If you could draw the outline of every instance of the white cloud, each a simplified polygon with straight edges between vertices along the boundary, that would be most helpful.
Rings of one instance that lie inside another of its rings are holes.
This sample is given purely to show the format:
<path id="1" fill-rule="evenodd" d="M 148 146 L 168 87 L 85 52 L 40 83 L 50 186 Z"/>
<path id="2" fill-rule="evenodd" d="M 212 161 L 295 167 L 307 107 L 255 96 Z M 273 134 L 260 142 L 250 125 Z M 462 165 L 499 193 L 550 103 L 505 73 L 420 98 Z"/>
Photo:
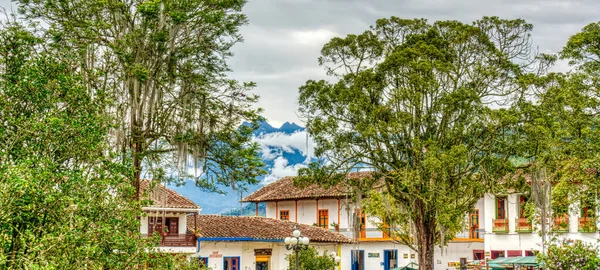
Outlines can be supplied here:
<path id="1" fill-rule="evenodd" d="M 261 145 L 262 153 L 262 157 L 265 159 L 271 160 L 281 155 L 279 149 L 284 152 L 293 153 L 296 149 L 309 159 L 314 152 L 313 148 L 314 144 L 310 137 L 307 138 L 307 131 L 299 131 L 291 134 L 281 133 L 282 132 L 270 133 L 254 138 L 254 141 Z M 268 147 L 275 147 L 276 149 L 272 150 Z"/>
<path id="2" fill-rule="evenodd" d="M 301 163 L 302 164 L 297 164 L 288 166 L 288 160 L 280 156 L 275 159 L 274 164 L 271 170 L 269 175 L 266 176 L 263 181 L 265 185 L 273 182 L 283 177 L 288 176 L 297 176 L 298 169 L 306 167 L 306 165 Z"/>
<path id="3" fill-rule="evenodd" d="M 330 31 L 326 29 L 315 29 L 317 30 L 293 31 L 291 32 L 291 36 L 293 40 L 296 44 L 299 44 L 320 47 L 326 43 L 333 37 L 337 35 L 335 32 Z"/>

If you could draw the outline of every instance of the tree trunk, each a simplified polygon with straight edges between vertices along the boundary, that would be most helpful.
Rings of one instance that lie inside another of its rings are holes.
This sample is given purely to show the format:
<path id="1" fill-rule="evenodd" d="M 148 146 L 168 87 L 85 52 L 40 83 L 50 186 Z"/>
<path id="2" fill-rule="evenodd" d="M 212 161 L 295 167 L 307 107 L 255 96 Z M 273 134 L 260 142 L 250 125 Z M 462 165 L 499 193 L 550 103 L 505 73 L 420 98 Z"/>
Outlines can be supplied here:
<path id="1" fill-rule="evenodd" d="M 414 221 L 416 234 L 419 269 L 420 270 L 432 270 L 433 268 L 434 255 L 435 243 L 435 217 L 428 211 L 424 208 L 422 203 L 418 201 L 417 205 L 421 211 L 418 211 Z"/>

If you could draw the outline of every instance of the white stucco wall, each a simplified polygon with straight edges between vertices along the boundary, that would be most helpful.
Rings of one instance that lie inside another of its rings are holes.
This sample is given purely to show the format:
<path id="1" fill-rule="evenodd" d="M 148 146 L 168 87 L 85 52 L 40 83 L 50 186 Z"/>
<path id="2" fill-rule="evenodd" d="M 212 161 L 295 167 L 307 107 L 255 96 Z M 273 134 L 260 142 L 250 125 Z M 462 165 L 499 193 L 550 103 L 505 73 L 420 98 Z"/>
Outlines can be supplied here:
<path id="1" fill-rule="evenodd" d="M 288 210 L 290 214 L 290 221 L 292 221 L 308 225 L 312 225 L 317 222 L 317 200 L 297 200 L 298 215 L 296 218 L 296 201 L 266 202 L 266 217 L 280 219 L 279 214 L 281 210 Z M 340 231 L 346 231 L 352 222 L 352 217 L 356 206 L 348 200 L 343 199 L 339 200 L 339 210 L 338 207 L 338 199 L 322 199 L 318 201 L 318 210 L 327 209 L 329 214 L 328 221 L 328 226 L 333 222 L 340 224 Z M 381 237 L 381 232 L 376 230 L 377 226 L 375 224 L 380 220 L 376 218 L 367 216 L 367 223 L 366 225 L 368 238 Z M 330 225 L 328 229 L 334 229 Z"/>
<path id="2" fill-rule="evenodd" d="M 200 241 L 200 252 L 193 255 L 195 257 L 208 257 L 208 266 L 213 270 L 223 270 L 223 257 L 240 257 L 240 270 L 254 270 L 255 268 L 256 259 L 254 251 L 256 249 L 272 249 L 272 254 L 269 261 L 269 270 L 283 270 L 287 269 L 288 263 L 285 256 L 291 252 L 291 251 L 286 250 L 283 243 L 259 242 L 226 242 Z M 332 244 L 324 244 L 314 243 L 310 245 L 316 247 L 320 254 L 324 251 L 329 253 L 336 250 L 336 245 Z M 216 251 L 219 257 L 215 258 L 209 258 Z"/>

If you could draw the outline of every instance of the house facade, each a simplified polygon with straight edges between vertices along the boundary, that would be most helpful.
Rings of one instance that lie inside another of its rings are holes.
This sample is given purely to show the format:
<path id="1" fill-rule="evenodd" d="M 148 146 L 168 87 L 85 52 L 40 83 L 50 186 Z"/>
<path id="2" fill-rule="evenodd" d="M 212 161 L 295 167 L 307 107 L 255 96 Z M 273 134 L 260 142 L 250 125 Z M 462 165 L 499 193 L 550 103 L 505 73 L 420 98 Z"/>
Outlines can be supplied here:
<path id="1" fill-rule="evenodd" d="M 260 189 L 241 201 L 255 203 L 266 203 L 266 217 L 278 220 L 288 220 L 302 224 L 310 225 L 337 232 L 355 240 L 353 244 L 342 245 L 340 269 L 347 270 L 382 269 L 387 270 L 412 264 L 417 262 L 416 253 L 406 246 L 398 243 L 391 238 L 388 231 L 377 229 L 382 222 L 375 217 L 367 216 L 351 198 L 348 189 L 341 184 L 327 189 L 314 185 L 302 188 L 294 186 L 293 177 L 285 177 Z M 483 259 L 484 253 L 484 236 L 482 232 L 485 225 L 480 212 L 484 210 L 484 199 L 477 203 L 475 212 L 466 216 L 469 227 L 455 238 L 443 250 L 438 248 L 435 255 L 435 261 L 436 269 L 455 269 L 449 266 L 459 262 L 462 257 L 471 260 Z M 348 174 L 348 178 L 359 177 L 367 177 L 370 172 L 357 172 Z"/>
<path id="2" fill-rule="evenodd" d="M 529 199 L 527 195 L 511 193 L 504 195 L 485 194 L 484 198 L 485 210 L 484 222 L 485 234 L 485 252 L 492 259 L 499 257 L 529 256 L 542 249 L 543 240 L 541 233 L 540 219 L 536 222 L 532 222 L 525 215 L 525 204 Z M 546 218 L 545 222 L 548 229 L 546 240 L 554 239 L 561 241 L 582 241 L 595 244 L 600 240 L 598 232 L 598 225 L 595 212 L 594 202 L 588 203 L 579 201 L 570 203 L 562 211 L 557 209 Z"/>
<path id="3" fill-rule="evenodd" d="M 196 216 L 188 216 L 188 224 L 198 223 L 201 236 L 197 238 L 197 252 L 193 257 L 206 265 L 213 270 L 283 270 L 288 269 L 288 262 L 286 256 L 292 252 L 285 248 L 284 239 L 290 236 L 296 227 L 306 237 L 310 239 L 309 245 L 316 248 L 320 254 L 334 252 L 339 254 L 342 245 L 353 243 L 352 239 L 326 229 L 296 223 L 288 221 L 262 217 L 224 216 L 210 215 L 200 215 Z"/>
<path id="4" fill-rule="evenodd" d="M 194 234 L 196 224 L 188 224 L 188 217 L 192 216 L 196 216 L 201 212 L 201 208 L 190 200 L 159 183 L 148 180 L 141 180 L 140 185 L 142 199 L 151 202 L 150 205 L 142 207 L 142 209 L 146 215 L 141 217 L 141 222 L 140 231 L 143 237 L 149 237 L 157 233 L 161 238 L 159 249 L 160 251 L 170 253 L 185 253 L 194 254 L 196 251 L 196 238 Z"/>

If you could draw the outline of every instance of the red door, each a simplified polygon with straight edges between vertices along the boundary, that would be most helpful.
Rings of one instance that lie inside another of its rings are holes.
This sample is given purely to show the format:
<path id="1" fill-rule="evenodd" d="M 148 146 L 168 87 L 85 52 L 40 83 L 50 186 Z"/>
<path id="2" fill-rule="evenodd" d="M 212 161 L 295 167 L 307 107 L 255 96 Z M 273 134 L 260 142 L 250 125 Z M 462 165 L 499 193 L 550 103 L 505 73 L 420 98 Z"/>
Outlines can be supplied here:
<path id="1" fill-rule="evenodd" d="M 159 231 L 160 233 L 160 228 L 162 225 L 162 218 L 160 217 L 148 217 L 148 234 L 150 235 L 155 231 Z"/>
<path id="2" fill-rule="evenodd" d="M 168 228 L 169 230 L 168 234 L 171 235 L 177 235 L 178 233 L 178 218 L 169 218 L 169 223 Z"/>

